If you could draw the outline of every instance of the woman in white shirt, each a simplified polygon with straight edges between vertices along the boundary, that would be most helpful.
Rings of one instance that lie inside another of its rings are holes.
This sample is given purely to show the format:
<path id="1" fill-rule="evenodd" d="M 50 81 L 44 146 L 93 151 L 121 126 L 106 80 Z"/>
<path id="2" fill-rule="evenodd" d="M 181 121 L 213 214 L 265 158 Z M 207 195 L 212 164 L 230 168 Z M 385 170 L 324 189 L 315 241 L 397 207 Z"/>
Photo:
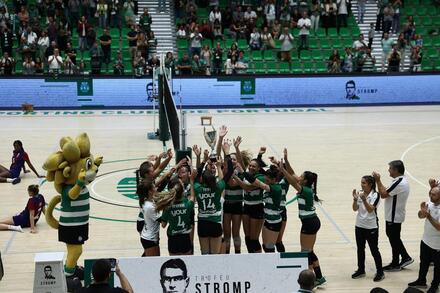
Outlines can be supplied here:
<path id="1" fill-rule="evenodd" d="M 139 205 L 142 211 L 144 218 L 144 226 L 141 232 L 140 239 L 142 245 L 144 249 L 143 257 L 148 256 L 160 256 L 159 239 L 159 228 L 160 228 L 158 219 L 160 218 L 160 213 L 156 212 L 156 207 L 153 201 L 153 197 L 156 192 L 156 187 L 152 181 L 147 181 L 142 183 L 137 186 L 137 195 L 139 199 Z"/>
<path id="2" fill-rule="evenodd" d="M 252 32 L 250 35 L 249 45 L 252 51 L 253 50 L 259 50 L 261 46 L 260 39 L 260 34 L 257 29 L 258 28 L 254 27 Z"/>
<path id="3" fill-rule="evenodd" d="M 234 73 L 235 73 L 235 67 L 237 62 L 236 61 L 236 56 L 234 55 L 232 55 L 230 59 L 229 57 L 225 63 L 225 73 L 226 75 L 230 75 Z"/>
<path id="4" fill-rule="evenodd" d="M 47 35 L 47 31 L 43 31 L 41 36 L 38 39 L 37 43 L 38 53 L 38 57 L 43 58 L 47 48 L 49 47 L 50 43 L 49 44 L 49 39 Z"/>
<path id="5" fill-rule="evenodd" d="M 271 27 L 276 17 L 276 11 L 275 7 L 274 0 L 270 0 L 268 4 L 266 4 L 264 11 L 265 13 L 268 26 Z"/>
<path id="6" fill-rule="evenodd" d="M 376 184 L 375 179 L 371 176 L 362 176 L 361 183 L 362 190 L 358 191 L 355 188 L 352 193 L 353 199 L 353 203 L 352 205 L 353 211 L 357 211 L 355 231 L 357 248 L 358 270 L 351 275 L 354 280 L 365 276 L 365 244 L 368 242 L 372 256 L 373 254 L 377 272 L 373 280 L 376 282 L 383 280 L 385 278 L 382 267 L 382 259 L 378 247 L 378 238 L 379 234 L 378 229 L 378 221 L 376 209 L 379 203 L 380 197 L 376 191 Z"/>

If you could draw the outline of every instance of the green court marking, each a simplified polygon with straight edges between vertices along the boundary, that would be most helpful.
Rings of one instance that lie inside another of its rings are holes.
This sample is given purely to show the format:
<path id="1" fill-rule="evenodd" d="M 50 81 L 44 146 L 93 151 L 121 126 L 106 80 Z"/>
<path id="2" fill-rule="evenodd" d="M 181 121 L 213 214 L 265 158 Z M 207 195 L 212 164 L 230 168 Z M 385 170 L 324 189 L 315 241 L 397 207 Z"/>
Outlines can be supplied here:
<path id="1" fill-rule="evenodd" d="M 117 185 L 117 191 L 123 195 L 131 199 L 138 200 L 138 198 L 136 194 L 136 178 L 134 177 L 125 177 L 120 180 Z"/>
<path id="2" fill-rule="evenodd" d="M 292 265 L 290 266 L 279 266 L 275 267 L 278 269 L 291 268 L 301 268 L 301 265 Z"/>

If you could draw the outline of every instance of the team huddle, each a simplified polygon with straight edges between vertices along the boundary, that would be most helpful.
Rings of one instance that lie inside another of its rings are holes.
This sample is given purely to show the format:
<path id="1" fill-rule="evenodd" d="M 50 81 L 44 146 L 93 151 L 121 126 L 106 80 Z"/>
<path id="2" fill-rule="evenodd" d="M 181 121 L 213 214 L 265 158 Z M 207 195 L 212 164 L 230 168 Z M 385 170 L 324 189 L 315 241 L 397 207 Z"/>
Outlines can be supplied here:
<path id="1" fill-rule="evenodd" d="M 274 252 L 284 252 L 283 236 L 287 221 L 286 196 L 291 185 L 297 192 L 296 198 L 299 209 L 299 217 L 302 222 L 300 238 L 302 251 L 308 252 L 309 266 L 315 272 L 318 286 L 326 282 L 321 272 L 318 258 L 313 250 L 317 234 L 321 225 L 313 204 L 319 200 L 317 193 L 317 174 L 308 170 L 297 176 L 289 161 L 287 148 L 280 160 L 273 157 L 266 158 L 271 162 L 266 164 L 264 156 L 267 148 L 261 147 L 255 159 L 249 152 L 240 150 L 242 138 L 225 139 L 228 129 L 223 125 L 218 132 L 218 140 L 211 145 L 212 151 L 203 150 L 195 144 L 193 151 L 196 160 L 195 165 L 189 157 L 181 159 L 176 166 L 164 171 L 173 157 L 172 150 L 158 156 L 153 156 L 139 166 L 137 193 L 141 210 L 138 221 L 138 229 L 144 251 L 143 256 L 160 256 L 159 239 L 160 226 L 167 229 L 169 255 L 190 255 L 194 253 L 194 235 L 196 231 L 200 244 L 201 254 L 230 253 L 232 243 L 235 253 L 241 253 L 241 242 L 240 231 L 242 225 L 245 238 L 245 245 L 249 253 Z M 197 207 L 197 220 L 195 211 Z"/>

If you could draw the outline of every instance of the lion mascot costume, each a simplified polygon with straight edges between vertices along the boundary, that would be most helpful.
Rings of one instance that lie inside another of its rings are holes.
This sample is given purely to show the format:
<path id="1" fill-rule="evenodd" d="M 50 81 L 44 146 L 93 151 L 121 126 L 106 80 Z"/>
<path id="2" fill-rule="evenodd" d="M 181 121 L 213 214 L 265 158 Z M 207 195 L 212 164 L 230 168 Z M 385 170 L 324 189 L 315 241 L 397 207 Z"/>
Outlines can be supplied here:
<path id="1" fill-rule="evenodd" d="M 60 146 L 61 150 L 49 156 L 43 166 L 43 169 L 47 171 L 46 177 L 48 181 L 53 182 L 56 190 L 60 195 L 56 196 L 50 201 L 45 214 L 47 223 L 52 227 L 58 230 L 58 241 L 66 243 L 67 249 L 67 257 L 64 267 L 64 271 L 67 278 L 77 277 L 83 280 L 83 273 L 81 268 L 77 266 L 77 262 L 82 253 L 82 246 L 88 238 L 90 205 L 89 204 L 89 192 L 86 186 L 95 179 L 99 167 L 102 162 L 102 157 L 94 158 L 90 153 L 90 142 L 86 133 L 82 133 L 74 140 L 70 137 L 63 137 L 60 141 Z M 60 215 L 59 221 L 53 217 L 53 211 L 56 205 L 61 202 Z"/>

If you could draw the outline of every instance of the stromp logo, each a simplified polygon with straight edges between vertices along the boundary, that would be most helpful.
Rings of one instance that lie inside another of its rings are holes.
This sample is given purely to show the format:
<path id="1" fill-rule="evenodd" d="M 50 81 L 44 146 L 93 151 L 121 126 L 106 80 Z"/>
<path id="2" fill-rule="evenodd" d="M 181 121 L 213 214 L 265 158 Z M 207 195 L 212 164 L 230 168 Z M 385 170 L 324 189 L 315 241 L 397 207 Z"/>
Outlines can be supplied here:
<path id="1" fill-rule="evenodd" d="M 136 178 L 134 177 L 125 177 L 120 180 L 117 185 L 117 191 L 124 196 L 133 199 L 137 200 L 138 198 L 136 194 Z"/>
<path id="2" fill-rule="evenodd" d="M 357 88 L 354 80 L 350 80 L 346 82 L 345 88 L 346 92 L 346 96 L 345 99 L 350 100 L 360 100 L 360 94 L 364 95 L 365 94 L 375 94 L 379 91 L 378 90 L 377 88 L 373 88 L 361 87 Z"/>

